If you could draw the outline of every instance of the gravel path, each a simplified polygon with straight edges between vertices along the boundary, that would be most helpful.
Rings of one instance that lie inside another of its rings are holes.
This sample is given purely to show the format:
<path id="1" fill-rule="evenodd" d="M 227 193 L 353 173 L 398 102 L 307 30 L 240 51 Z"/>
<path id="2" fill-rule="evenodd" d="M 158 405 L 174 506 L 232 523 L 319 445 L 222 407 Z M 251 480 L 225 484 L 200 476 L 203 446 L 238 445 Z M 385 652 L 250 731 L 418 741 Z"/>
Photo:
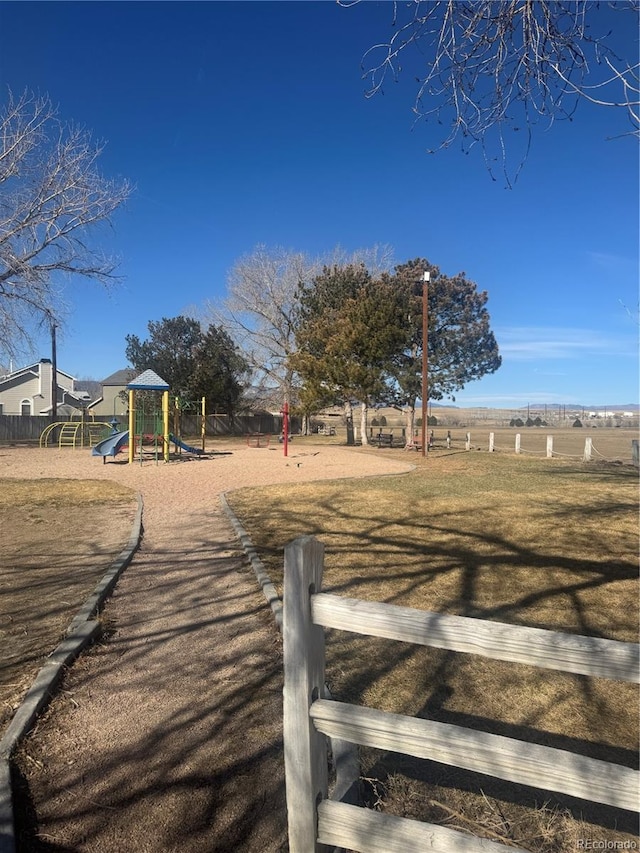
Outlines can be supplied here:
<path id="1" fill-rule="evenodd" d="M 59 695 L 27 743 L 20 762 L 31 796 L 29 825 L 38 827 L 35 837 L 18 825 L 23 851 L 94 851 L 102 853 L 202 853 L 213 851 L 269 853 L 287 850 L 282 733 L 282 679 L 280 635 L 219 501 L 219 494 L 238 487 L 393 473 L 409 470 L 412 464 L 389 459 L 382 451 L 365 452 L 330 446 L 291 446 L 286 459 L 281 448 L 248 448 L 232 442 L 216 445 L 216 453 L 206 459 L 160 463 L 103 462 L 85 450 L 0 449 L 0 476 L 30 478 L 50 477 L 112 479 L 138 490 L 144 498 L 143 543 L 104 611 L 109 636 L 74 664 Z"/>

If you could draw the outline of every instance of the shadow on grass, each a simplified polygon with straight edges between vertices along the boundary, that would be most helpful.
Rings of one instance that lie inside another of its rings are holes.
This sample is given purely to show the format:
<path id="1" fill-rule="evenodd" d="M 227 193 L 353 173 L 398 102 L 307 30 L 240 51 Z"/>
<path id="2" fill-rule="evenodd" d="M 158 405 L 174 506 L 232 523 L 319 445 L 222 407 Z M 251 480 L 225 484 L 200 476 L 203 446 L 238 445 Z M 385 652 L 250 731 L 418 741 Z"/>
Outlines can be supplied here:
<path id="1" fill-rule="evenodd" d="M 312 507 L 304 504 L 307 494 L 278 498 L 270 507 L 268 524 L 260 525 L 249 511 L 248 530 L 282 590 L 281 544 L 299 535 L 314 535 L 326 544 L 326 562 L 323 586 L 325 592 L 477 618 L 614 639 L 635 640 L 637 632 L 637 544 L 627 529 L 607 531 L 598 526 L 626 513 L 637 514 L 637 497 L 610 493 L 585 500 L 583 494 L 546 506 L 537 525 L 549 522 L 549 529 L 517 530 L 523 513 L 515 486 L 513 503 L 492 504 L 488 496 L 473 520 L 443 501 L 431 500 L 423 513 L 394 508 L 392 499 L 381 508 L 375 503 L 383 488 L 367 490 L 344 486 L 340 491 L 318 491 Z M 334 698 L 477 729 L 637 769 L 637 687 L 436 650 L 328 631 L 327 636 L 327 679 Z M 535 806 L 548 801 L 597 827 L 629 833 L 637 831 L 636 814 L 419 760 L 383 753 L 370 760 L 366 775 L 385 784 L 398 773 L 420 782 L 486 794 L 516 805 Z M 589 472 L 589 483 L 600 480 L 634 486 L 638 472 L 618 469 Z M 553 488 L 563 490 L 562 482 L 573 483 L 585 469 L 541 470 L 541 479 L 554 475 Z"/>

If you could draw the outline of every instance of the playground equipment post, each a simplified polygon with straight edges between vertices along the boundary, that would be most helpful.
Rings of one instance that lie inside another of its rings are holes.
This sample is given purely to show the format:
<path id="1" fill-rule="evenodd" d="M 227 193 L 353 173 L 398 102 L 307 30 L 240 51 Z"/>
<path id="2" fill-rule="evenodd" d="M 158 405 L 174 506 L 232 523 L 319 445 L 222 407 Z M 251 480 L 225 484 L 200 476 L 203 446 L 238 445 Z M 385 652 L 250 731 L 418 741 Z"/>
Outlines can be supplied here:
<path id="1" fill-rule="evenodd" d="M 162 401 L 163 426 L 164 440 L 163 444 L 164 456 L 164 461 L 169 462 L 170 451 L 169 444 L 169 390 L 163 392 Z"/>
<path id="2" fill-rule="evenodd" d="M 203 395 L 201 402 L 201 430 L 202 452 L 204 453 L 206 449 L 205 443 L 206 439 L 206 399 Z"/>
<path id="3" fill-rule="evenodd" d="M 134 460 L 134 452 L 135 420 L 135 393 L 133 389 L 129 389 L 129 434 L 128 457 L 128 463 L 132 464 Z"/>

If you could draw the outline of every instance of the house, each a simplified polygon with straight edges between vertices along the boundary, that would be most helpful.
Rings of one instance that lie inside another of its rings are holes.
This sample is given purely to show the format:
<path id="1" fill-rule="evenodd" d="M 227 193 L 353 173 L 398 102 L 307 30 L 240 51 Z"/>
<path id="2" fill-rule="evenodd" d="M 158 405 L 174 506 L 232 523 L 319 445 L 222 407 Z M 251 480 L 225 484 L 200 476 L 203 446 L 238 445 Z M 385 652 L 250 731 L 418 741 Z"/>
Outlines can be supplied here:
<path id="1" fill-rule="evenodd" d="M 52 414 L 53 366 L 50 359 L 41 359 L 40 361 L 0 377 L 0 415 L 45 416 Z M 56 389 L 57 415 L 62 419 L 80 414 L 90 402 L 90 396 L 87 392 L 76 390 L 74 377 L 58 369 L 56 373 Z"/>
<path id="2" fill-rule="evenodd" d="M 128 405 L 126 389 L 128 384 L 135 378 L 137 372 L 132 368 L 126 368 L 117 371 L 110 375 L 102 381 L 102 396 L 88 405 L 88 412 L 100 420 L 110 417 L 127 415 Z"/>

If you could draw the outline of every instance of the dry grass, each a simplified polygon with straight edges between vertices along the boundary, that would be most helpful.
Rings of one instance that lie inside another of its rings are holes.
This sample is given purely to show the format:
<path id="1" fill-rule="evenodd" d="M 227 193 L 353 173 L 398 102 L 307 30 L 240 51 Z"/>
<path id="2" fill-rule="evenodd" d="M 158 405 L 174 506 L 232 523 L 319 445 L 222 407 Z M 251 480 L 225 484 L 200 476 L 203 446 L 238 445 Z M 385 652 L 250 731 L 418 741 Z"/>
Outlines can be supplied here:
<path id="1" fill-rule="evenodd" d="M 417 470 L 408 476 L 240 491 L 231 495 L 231 504 L 250 534 L 276 585 L 281 589 L 283 545 L 300 534 L 316 534 L 326 545 L 325 591 L 455 614 L 635 642 L 638 634 L 638 470 L 625 466 L 598 466 L 484 453 L 433 454 L 425 463 L 416 455 Z M 636 766 L 638 742 L 638 693 L 635 687 L 402 644 L 330 632 L 326 678 L 337 698 L 481 729 L 573 751 L 599 759 Z M 486 827 L 489 838 L 499 810 L 510 828 L 501 835 L 535 851 L 574 850 L 577 838 L 611 838 L 614 825 L 632 832 L 629 816 L 559 798 L 549 807 L 558 816 L 571 806 L 574 818 L 557 817 L 548 828 L 549 808 L 532 822 L 529 806 L 542 804 L 531 791 L 451 770 L 363 750 L 363 773 L 385 787 L 385 808 L 403 814 L 410 799 L 413 816 L 447 822 L 453 812 Z M 576 815 L 590 822 L 583 827 Z"/>
<path id="2" fill-rule="evenodd" d="M 136 507 L 133 490 L 111 482 L 49 479 L 22 480 L 0 479 L 0 526 L 3 532 L 0 544 L 0 731 L 9 720 L 44 661 L 63 636 L 70 621 L 129 538 Z"/>
<path id="3" fill-rule="evenodd" d="M 0 480 L 0 509 L 36 506 L 83 508 L 89 505 L 103 504 L 108 502 L 129 501 L 132 497 L 131 489 L 112 482 L 96 480 L 67 480 L 51 479 L 23 480 L 4 478 Z"/>

